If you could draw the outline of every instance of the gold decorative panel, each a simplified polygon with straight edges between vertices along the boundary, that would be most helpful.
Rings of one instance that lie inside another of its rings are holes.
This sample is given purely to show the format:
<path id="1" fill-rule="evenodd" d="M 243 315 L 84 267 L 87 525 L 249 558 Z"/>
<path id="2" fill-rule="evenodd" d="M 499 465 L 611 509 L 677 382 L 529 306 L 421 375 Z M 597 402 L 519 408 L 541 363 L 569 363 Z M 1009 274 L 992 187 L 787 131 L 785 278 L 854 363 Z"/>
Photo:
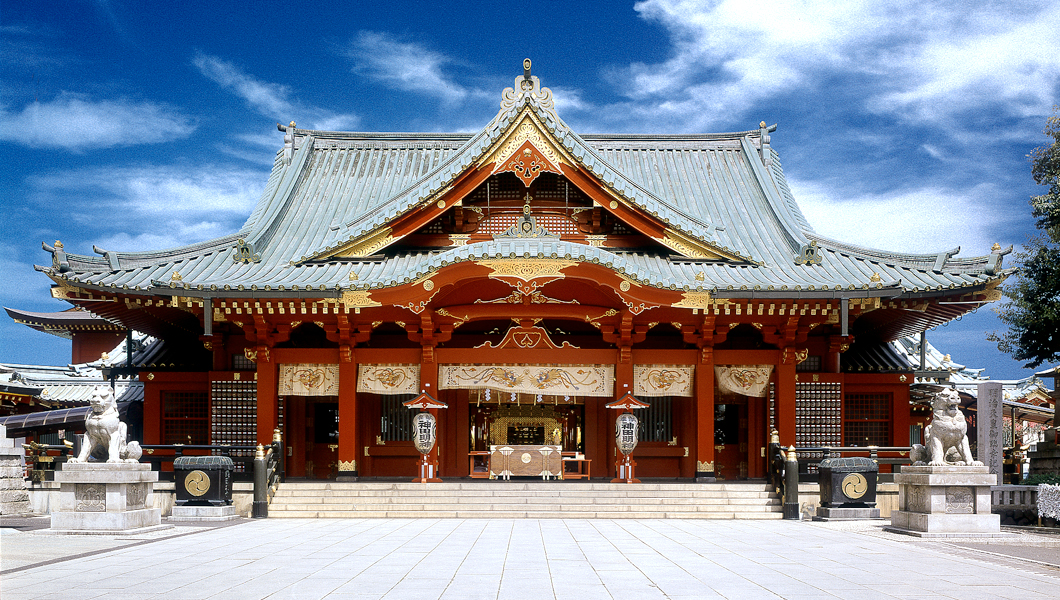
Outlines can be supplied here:
<path id="1" fill-rule="evenodd" d="M 382 306 L 379 302 L 374 301 L 371 297 L 371 292 L 367 290 L 348 290 L 343 292 L 341 302 L 348 308 L 356 308 Z"/>
<path id="2" fill-rule="evenodd" d="M 414 394 L 419 393 L 420 374 L 420 364 L 360 364 L 358 370 L 357 391 L 385 395 Z"/>
<path id="3" fill-rule="evenodd" d="M 614 365 L 440 365 L 438 389 L 491 389 L 509 392 L 536 394 L 606 397 L 613 396 L 614 380 Z"/>
<path id="4" fill-rule="evenodd" d="M 634 365 L 634 395 L 651 397 L 666 396 L 672 396 L 689 397 L 693 396 L 694 366 L 678 365 Z"/>
<path id="5" fill-rule="evenodd" d="M 565 277 L 561 269 L 577 265 L 575 261 L 548 259 L 510 259 L 506 260 L 488 260 L 476 262 L 478 264 L 491 269 L 490 278 L 504 278 L 509 277 L 528 282 L 535 279 L 544 278 L 556 279 Z"/>

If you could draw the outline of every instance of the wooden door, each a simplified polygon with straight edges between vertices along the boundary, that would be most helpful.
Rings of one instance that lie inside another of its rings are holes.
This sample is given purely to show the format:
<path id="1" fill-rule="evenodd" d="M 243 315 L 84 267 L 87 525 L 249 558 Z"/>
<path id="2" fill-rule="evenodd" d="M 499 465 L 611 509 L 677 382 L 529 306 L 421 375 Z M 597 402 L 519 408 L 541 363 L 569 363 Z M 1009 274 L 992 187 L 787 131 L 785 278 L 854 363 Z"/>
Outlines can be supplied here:
<path id="1" fill-rule="evenodd" d="M 747 478 L 746 440 L 747 432 L 747 407 L 745 403 L 736 403 L 716 404 L 714 424 L 715 430 L 715 469 L 716 477 L 720 480 L 734 480 Z"/>

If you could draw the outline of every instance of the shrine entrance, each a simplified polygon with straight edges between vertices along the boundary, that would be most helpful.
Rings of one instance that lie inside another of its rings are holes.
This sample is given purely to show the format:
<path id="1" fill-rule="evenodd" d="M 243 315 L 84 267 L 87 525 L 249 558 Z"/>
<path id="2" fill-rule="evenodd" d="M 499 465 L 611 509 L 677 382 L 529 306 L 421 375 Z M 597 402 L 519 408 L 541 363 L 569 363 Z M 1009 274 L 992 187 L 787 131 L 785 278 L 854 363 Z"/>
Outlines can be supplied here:
<path id="1" fill-rule="evenodd" d="M 715 471 L 717 479 L 729 481 L 764 477 L 766 470 L 766 458 L 762 449 L 766 447 L 766 398 L 750 397 L 731 393 L 716 396 L 714 410 Z"/>
<path id="2" fill-rule="evenodd" d="M 334 479 L 338 470 L 337 454 L 339 439 L 338 429 L 339 419 L 337 397 L 313 397 L 291 396 L 282 400 L 285 404 L 285 413 L 291 416 L 287 421 L 285 437 L 288 443 L 287 471 L 288 477 L 315 479 Z"/>
<path id="3" fill-rule="evenodd" d="M 459 401 L 468 403 L 469 426 L 468 473 L 471 478 L 484 478 L 510 471 L 517 476 L 527 476 L 541 479 L 541 472 L 546 470 L 556 477 L 564 466 L 576 474 L 581 464 L 565 464 L 579 460 L 584 461 L 584 430 L 585 408 L 583 400 L 576 397 L 497 392 L 492 390 L 459 390 L 456 394 Z M 549 454 L 558 449 L 559 455 L 554 461 L 563 466 L 534 468 L 528 463 L 526 469 L 513 469 L 497 464 L 502 455 L 497 453 L 501 447 L 519 448 L 521 457 L 524 450 Z"/>

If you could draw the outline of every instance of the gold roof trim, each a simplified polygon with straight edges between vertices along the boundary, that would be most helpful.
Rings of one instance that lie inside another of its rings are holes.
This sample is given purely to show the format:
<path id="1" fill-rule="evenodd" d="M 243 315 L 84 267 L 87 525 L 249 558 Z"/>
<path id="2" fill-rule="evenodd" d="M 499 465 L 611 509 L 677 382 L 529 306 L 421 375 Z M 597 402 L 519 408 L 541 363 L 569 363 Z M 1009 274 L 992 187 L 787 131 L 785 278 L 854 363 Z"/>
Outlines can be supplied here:
<path id="1" fill-rule="evenodd" d="M 478 168 L 494 162 L 496 166 L 494 170 L 501 168 L 514 153 L 521 147 L 524 142 L 530 142 L 558 171 L 562 171 L 560 165 L 575 166 L 576 162 L 566 150 L 544 126 L 532 110 L 526 107 L 514 121 L 514 123 L 490 148 L 477 163 Z"/>
<path id="2" fill-rule="evenodd" d="M 663 238 L 653 238 L 661 243 L 686 257 L 692 258 L 714 260 L 747 261 L 755 262 L 749 257 L 742 257 L 735 254 L 723 251 L 700 241 L 672 228 L 666 228 Z"/>
<path id="3" fill-rule="evenodd" d="M 367 233 L 355 240 L 341 246 L 331 253 L 317 256 L 317 258 L 344 257 L 363 257 L 373 254 L 400 239 L 392 236 L 392 227 L 385 226 Z"/>

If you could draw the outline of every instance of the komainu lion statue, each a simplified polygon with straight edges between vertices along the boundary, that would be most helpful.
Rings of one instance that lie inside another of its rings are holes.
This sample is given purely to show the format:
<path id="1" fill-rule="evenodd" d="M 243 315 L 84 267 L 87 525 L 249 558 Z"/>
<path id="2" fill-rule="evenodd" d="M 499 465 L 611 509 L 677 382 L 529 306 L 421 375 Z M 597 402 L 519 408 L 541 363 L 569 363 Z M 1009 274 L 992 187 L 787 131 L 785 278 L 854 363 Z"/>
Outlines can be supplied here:
<path id="1" fill-rule="evenodd" d="M 110 463 L 127 462 L 136 463 L 143 454 L 138 441 L 127 442 L 127 425 L 120 421 L 117 406 L 112 389 L 107 386 L 98 386 L 93 391 L 90 401 L 92 412 L 86 419 L 86 432 L 83 436 L 81 450 L 77 458 L 71 458 L 68 462 L 106 462 Z"/>
<path id="2" fill-rule="evenodd" d="M 956 390 L 950 389 L 937 393 L 932 400 L 933 413 L 931 422 L 924 429 L 924 445 L 916 444 L 912 446 L 911 457 L 913 464 L 918 466 L 926 464 L 933 466 L 956 465 L 983 466 L 982 462 L 973 459 L 967 435 L 967 425 L 964 415 L 959 409 L 960 397 Z"/>

